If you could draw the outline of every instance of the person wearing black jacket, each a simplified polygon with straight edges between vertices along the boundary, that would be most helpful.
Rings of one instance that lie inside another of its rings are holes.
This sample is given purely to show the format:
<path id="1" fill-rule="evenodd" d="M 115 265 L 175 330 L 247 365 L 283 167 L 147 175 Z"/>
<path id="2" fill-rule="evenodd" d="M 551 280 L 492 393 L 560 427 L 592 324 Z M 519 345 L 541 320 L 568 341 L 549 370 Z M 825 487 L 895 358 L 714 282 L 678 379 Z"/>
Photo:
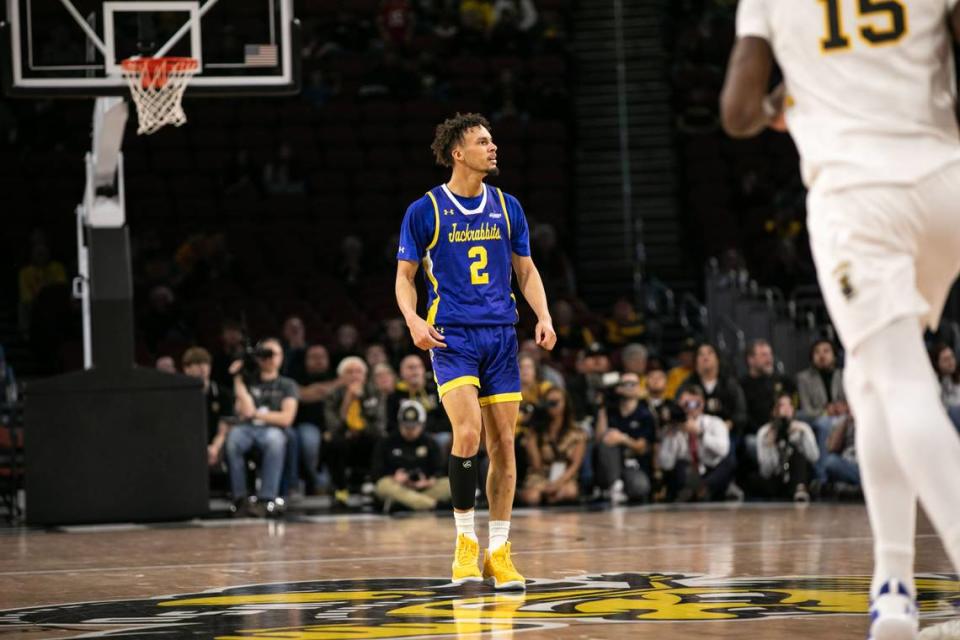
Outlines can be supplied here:
<path id="1" fill-rule="evenodd" d="M 694 372 L 687 378 L 681 387 L 698 386 L 704 391 L 706 413 L 720 417 L 727 425 L 733 437 L 738 437 L 743 434 L 748 421 L 747 408 L 743 390 L 735 377 L 726 373 L 721 367 L 718 352 L 711 343 L 703 343 L 697 348 Z"/>
<path id="2" fill-rule="evenodd" d="M 414 510 L 432 510 L 440 503 L 448 503 L 451 498 L 450 480 L 442 475 L 442 460 L 440 448 L 433 439 L 423 431 L 427 420 L 427 412 L 417 400 L 402 400 L 397 417 L 398 429 L 380 440 L 374 453 L 372 475 L 376 479 L 376 494 L 384 503 L 385 510 L 389 511 L 396 504 Z"/>

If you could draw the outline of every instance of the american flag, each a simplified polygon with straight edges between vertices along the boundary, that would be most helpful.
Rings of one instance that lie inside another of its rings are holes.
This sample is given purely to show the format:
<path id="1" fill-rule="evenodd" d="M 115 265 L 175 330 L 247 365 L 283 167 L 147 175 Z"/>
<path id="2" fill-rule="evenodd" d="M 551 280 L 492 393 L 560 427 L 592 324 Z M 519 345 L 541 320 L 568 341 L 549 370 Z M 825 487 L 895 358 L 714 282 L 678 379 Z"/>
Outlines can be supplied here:
<path id="1" fill-rule="evenodd" d="M 277 45 L 267 44 L 244 45 L 244 62 L 246 66 L 253 67 L 265 67 L 276 66 L 278 63 L 278 50 Z"/>

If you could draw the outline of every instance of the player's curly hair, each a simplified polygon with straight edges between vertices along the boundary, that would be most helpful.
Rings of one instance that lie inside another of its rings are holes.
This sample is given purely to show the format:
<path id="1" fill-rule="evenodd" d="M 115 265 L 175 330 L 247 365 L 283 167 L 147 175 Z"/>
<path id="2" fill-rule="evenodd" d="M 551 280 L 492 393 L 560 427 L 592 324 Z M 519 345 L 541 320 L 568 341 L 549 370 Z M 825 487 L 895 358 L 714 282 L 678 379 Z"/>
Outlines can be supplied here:
<path id="1" fill-rule="evenodd" d="M 466 131 L 475 127 L 482 126 L 490 130 L 491 128 L 489 121 L 483 116 L 477 113 L 470 113 L 462 114 L 458 112 L 455 116 L 446 120 L 437 126 L 435 132 L 435 137 L 431 145 L 437 164 L 446 167 L 453 167 L 452 154 L 453 148 L 462 141 Z"/>

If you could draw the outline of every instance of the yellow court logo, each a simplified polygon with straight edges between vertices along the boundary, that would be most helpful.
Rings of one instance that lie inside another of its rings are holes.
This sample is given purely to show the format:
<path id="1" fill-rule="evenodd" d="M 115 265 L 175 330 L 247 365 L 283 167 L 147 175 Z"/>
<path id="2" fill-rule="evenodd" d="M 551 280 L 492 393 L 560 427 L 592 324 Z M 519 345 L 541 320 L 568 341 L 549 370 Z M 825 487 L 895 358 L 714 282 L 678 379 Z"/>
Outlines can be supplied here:
<path id="1" fill-rule="evenodd" d="M 717 578 L 687 574 L 618 573 L 582 576 L 558 580 L 531 580 L 524 594 L 499 594 L 486 587 L 454 586 L 444 579 L 414 578 L 315 581 L 239 586 L 210 592 L 135 600 L 52 605 L 0 612 L 0 631 L 59 628 L 76 631 L 76 637 L 145 638 L 205 637 L 226 639 L 319 640 L 438 637 L 476 634 L 500 637 L 514 632 L 600 624 L 727 621 L 819 615 L 867 615 L 869 577 Z M 957 615 L 950 601 L 960 596 L 960 583 L 954 575 L 923 575 L 917 579 L 919 609 L 924 617 Z"/>

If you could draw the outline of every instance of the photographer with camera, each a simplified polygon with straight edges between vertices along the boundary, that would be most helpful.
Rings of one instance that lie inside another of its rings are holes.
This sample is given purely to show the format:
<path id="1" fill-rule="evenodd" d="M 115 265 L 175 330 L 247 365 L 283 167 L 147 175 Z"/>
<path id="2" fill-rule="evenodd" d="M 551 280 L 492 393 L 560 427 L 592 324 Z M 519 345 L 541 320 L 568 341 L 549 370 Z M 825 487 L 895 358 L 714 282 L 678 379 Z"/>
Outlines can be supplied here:
<path id="1" fill-rule="evenodd" d="M 573 408 L 566 390 L 554 387 L 547 391 L 544 399 L 545 415 L 542 421 L 535 415 L 532 421 L 531 428 L 524 437 L 523 444 L 528 463 L 527 475 L 519 499 L 527 505 L 538 505 L 544 502 L 551 504 L 576 501 L 579 495 L 579 476 L 585 457 L 587 434 L 575 423 Z"/>
<path id="2" fill-rule="evenodd" d="M 596 426 L 597 459 L 598 463 L 597 475 L 600 486 L 610 490 L 612 501 L 618 502 L 624 499 L 634 502 L 643 502 L 649 499 L 653 474 L 653 451 L 656 438 L 655 418 L 641 398 L 642 392 L 640 377 L 636 373 L 628 372 L 623 374 L 614 390 L 614 400 L 599 408 Z"/>
<path id="3" fill-rule="evenodd" d="M 235 513 L 239 515 L 279 515 L 284 504 L 278 497 L 287 446 L 288 430 L 293 424 L 297 413 L 299 397 L 296 382 L 279 374 L 283 356 L 282 346 L 278 339 L 268 338 L 263 340 L 243 358 L 233 361 L 228 370 L 232 377 L 235 400 L 235 412 L 239 422 L 228 431 L 226 446 Z M 248 497 L 245 456 L 254 450 L 260 453 L 261 486 L 258 497 Z"/>
<path id="4" fill-rule="evenodd" d="M 820 453 L 813 430 L 806 424 L 794 419 L 795 411 L 791 394 L 783 393 L 777 397 L 772 416 L 772 420 L 759 429 L 757 436 L 757 450 L 761 477 L 766 481 L 767 494 L 771 497 L 792 497 L 795 502 L 807 502 L 811 499 L 807 487 Z"/>
<path id="5" fill-rule="evenodd" d="M 389 512 L 395 503 L 416 511 L 433 510 L 440 503 L 450 502 L 451 496 L 449 479 L 443 476 L 444 465 L 439 445 L 425 431 L 428 415 L 423 405 L 416 400 L 405 399 L 400 402 L 397 418 L 397 429 L 379 442 L 373 457 L 372 477 L 376 479 L 376 496 L 384 502 L 384 509 Z"/>
<path id="6" fill-rule="evenodd" d="M 704 413 L 705 403 L 703 389 L 694 385 L 683 388 L 678 399 L 678 407 L 671 407 L 669 419 L 663 434 L 658 455 L 658 461 L 666 482 L 668 500 L 686 501 L 697 500 L 723 500 L 735 470 L 735 459 L 732 453 L 729 429 L 721 418 Z"/>

